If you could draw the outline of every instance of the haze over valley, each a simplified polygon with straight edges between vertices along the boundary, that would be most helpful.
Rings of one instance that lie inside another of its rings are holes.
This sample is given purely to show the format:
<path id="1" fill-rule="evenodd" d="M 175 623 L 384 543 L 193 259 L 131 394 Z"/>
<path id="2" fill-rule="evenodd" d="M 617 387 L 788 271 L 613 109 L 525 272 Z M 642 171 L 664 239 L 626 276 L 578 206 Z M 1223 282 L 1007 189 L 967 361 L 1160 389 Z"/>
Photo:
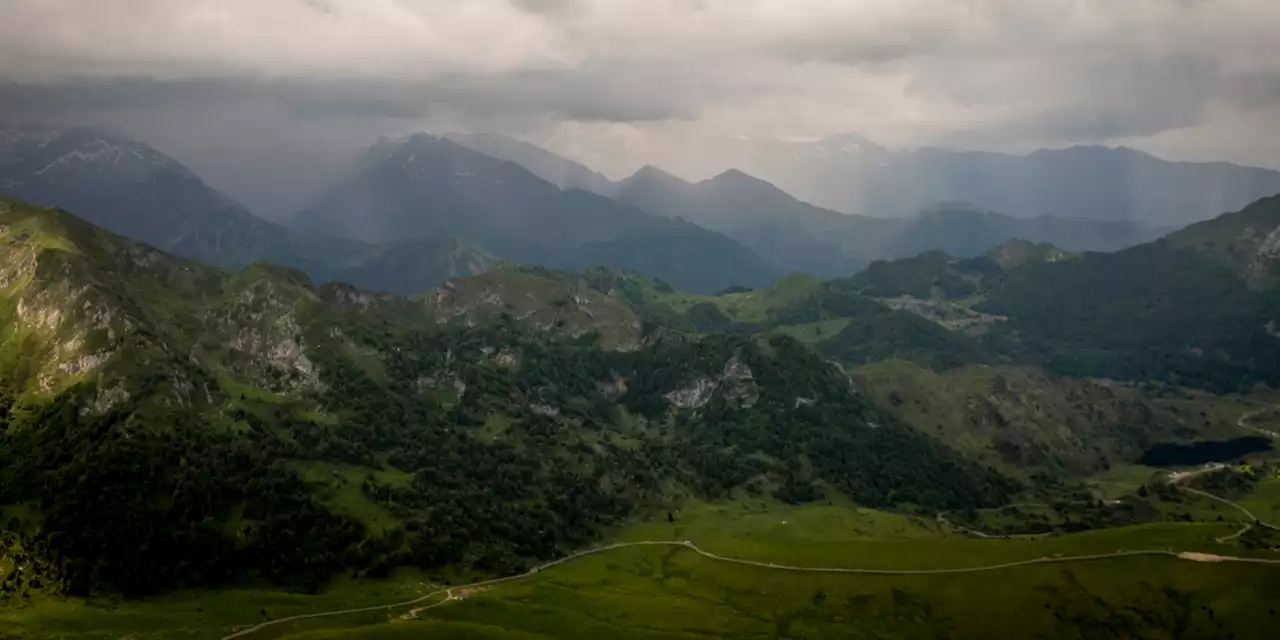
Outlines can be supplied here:
<path id="1" fill-rule="evenodd" d="M 1270 2 L 926 0 L 857 2 L 488 0 L 10 1 L 0 22 L 0 638 L 312 639 L 323 638 L 1272 638 L 1280 580 L 1280 188 L 1277 10 Z"/>

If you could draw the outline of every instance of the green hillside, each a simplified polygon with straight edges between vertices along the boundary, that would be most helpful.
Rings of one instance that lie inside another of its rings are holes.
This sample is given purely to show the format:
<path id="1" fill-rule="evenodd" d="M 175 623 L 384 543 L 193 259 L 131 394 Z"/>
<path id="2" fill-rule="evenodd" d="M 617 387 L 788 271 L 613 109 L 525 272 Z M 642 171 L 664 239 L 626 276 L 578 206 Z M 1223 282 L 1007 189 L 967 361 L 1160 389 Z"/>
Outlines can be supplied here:
<path id="1" fill-rule="evenodd" d="M 1015 366 L 967 366 L 941 373 L 904 361 L 882 361 L 859 369 L 852 375 L 859 390 L 903 420 L 983 462 L 1011 473 L 1047 472 L 1059 477 L 1087 477 L 1137 460 L 1145 449 L 1159 442 L 1224 439 L 1243 434 L 1235 421 L 1248 410 L 1246 405 L 1235 406 L 1228 400 L 1182 390 L 1148 389 L 1056 375 L 1038 368 Z M 1224 416 L 1200 415 L 1210 406 L 1229 412 Z"/>
<path id="2" fill-rule="evenodd" d="M 344 569 L 377 574 L 402 564 L 438 571 L 504 573 L 582 546 L 622 519 L 692 497 L 718 498 L 739 490 L 799 503 L 831 494 L 886 508 L 960 508 L 999 504 L 1016 487 L 1012 481 L 968 461 L 854 395 L 843 373 L 790 338 L 735 335 L 640 337 L 629 311 L 605 295 L 526 272 L 504 271 L 451 283 L 420 300 L 368 293 L 343 285 L 314 286 L 299 272 L 259 263 L 237 274 L 203 267 L 99 231 L 64 212 L 6 202 L 0 223 L 4 245 L 3 412 L 0 501 L 28 514 L 17 524 L 53 566 L 50 582 L 67 593 L 134 593 L 227 583 L 255 576 L 312 589 Z"/>
<path id="3" fill-rule="evenodd" d="M 321 594 L 306 595 L 251 588 L 87 606 L 78 602 L 39 598 L 20 613 L 0 610 L 0 630 L 25 638 L 111 638 L 137 634 L 160 639 L 217 640 L 236 630 L 294 615 L 369 607 L 368 611 L 282 622 L 249 633 L 245 638 L 557 638 L 850 637 L 851 627 L 885 638 L 973 638 L 1033 636 L 1047 638 L 1268 638 L 1271 631 L 1269 608 L 1280 588 L 1275 567 L 1227 562 L 1194 562 L 1163 555 L 1140 555 L 1088 561 L 1042 563 L 975 573 L 900 575 L 809 573 L 713 561 L 679 546 L 637 546 L 584 557 L 507 583 L 445 593 L 445 586 L 408 572 L 380 581 L 342 580 Z M 711 505 L 693 503 L 667 520 L 628 525 L 618 532 L 617 540 L 695 540 L 701 549 L 731 557 L 792 565 L 858 568 L 962 568 L 998 563 L 1150 549 L 1248 554 L 1241 545 L 1213 543 L 1213 537 L 1235 529 L 1235 523 L 1156 524 L 1056 536 L 998 540 L 972 539 L 936 522 L 842 505 L 789 506 L 746 501 Z M 385 606 L 419 599 L 413 605 Z"/>
<path id="4" fill-rule="evenodd" d="M 1226 266 L 1258 288 L 1272 288 L 1280 274 L 1277 258 L 1280 252 L 1280 195 L 1255 201 L 1241 210 L 1191 225 L 1168 236 L 1166 242 L 1173 247 L 1191 250 L 1219 264 Z"/>

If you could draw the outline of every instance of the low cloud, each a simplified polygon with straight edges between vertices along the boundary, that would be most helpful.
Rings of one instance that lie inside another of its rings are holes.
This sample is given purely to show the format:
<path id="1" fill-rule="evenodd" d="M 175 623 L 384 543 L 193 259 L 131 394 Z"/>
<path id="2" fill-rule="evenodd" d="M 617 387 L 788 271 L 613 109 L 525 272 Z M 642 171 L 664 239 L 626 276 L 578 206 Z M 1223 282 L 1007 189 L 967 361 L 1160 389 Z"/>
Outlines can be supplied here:
<path id="1" fill-rule="evenodd" d="M 185 113 L 217 113 L 216 122 L 270 121 L 306 135 L 341 124 L 349 130 L 490 129 L 525 132 L 618 167 L 662 159 L 638 150 L 674 148 L 697 154 L 682 141 L 739 135 L 820 137 L 853 130 L 893 147 L 948 143 L 1014 150 L 1079 143 L 1122 142 L 1171 154 L 1280 165 L 1280 148 L 1238 133 L 1238 123 L 1280 126 L 1280 4 L 1270 0 L 806 0 L 278 0 L 8 0 L 0 27 L 0 119 L 124 121 L 145 140 L 147 112 L 173 124 Z"/>

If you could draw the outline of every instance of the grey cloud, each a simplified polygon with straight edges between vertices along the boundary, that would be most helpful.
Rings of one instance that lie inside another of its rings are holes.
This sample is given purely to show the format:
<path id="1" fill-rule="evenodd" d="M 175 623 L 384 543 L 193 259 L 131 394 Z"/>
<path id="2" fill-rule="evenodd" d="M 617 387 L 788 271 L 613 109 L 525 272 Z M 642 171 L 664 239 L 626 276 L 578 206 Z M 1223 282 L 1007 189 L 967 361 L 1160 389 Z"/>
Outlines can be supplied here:
<path id="1" fill-rule="evenodd" d="M 1103 141 L 1120 137 L 1153 135 L 1163 131 L 1196 125 L 1202 121 L 1211 102 L 1224 97 L 1224 81 L 1213 62 L 1186 56 L 1172 56 L 1155 60 L 1096 57 L 1058 62 L 1055 74 L 1043 75 L 1041 64 L 992 65 L 996 73 L 978 77 L 964 74 L 962 66 L 944 61 L 922 66 L 906 87 L 908 93 L 924 98 L 965 105 L 977 104 L 1016 105 L 1012 112 L 1001 114 L 998 125 L 984 135 L 1021 143 L 1029 139 L 1062 143 Z"/>
<path id="2" fill-rule="evenodd" d="M 304 5 L 318 12 L 326 14 L 333 14 L 333 6 L 326 0 L 301 0 Z"/>
<path id="3" fill-rule="evenodd" d="M 549 17 L 561 17 L 580 9 L 580 0 L 510 0 L 513 6 L 529 13 Z"/>
<path id="4" fill-rule="evenodd" d="M 253 103 L 275 104 L 301 118 L 366 118 L 421 119 L 440 111 L 483 119 L 502 117 L 546 118 L 553 117 L 573 120 L 630 122 L 694 117 L 706 86 L 658 73 L 600 70 L 589 71 L 534 70 L 482 75 L 451 74 L 423 82 L 386 80 L 267 80 L 230 78 L 165 80 L 137 79 L 63 81 L 56 83 L 0 83 L 0 118 L 16 119 L 25 115 L 84 113 L 91 114 L 100 111 L 174 109 L 201 106 Z"/>
<path id="5" fill-rule="evenodd" d="M 1227 82 L 1228 94 L 1233 101 L 1243 107 L 1251 109 L 1277 109 L 1280 105 L 1280 71 L 1274 72 L 1248 74 L 1231 79 Z"/>
<path id="6" fill-rule="evenodd" d="M 397 129 L 440 125 L 459 129 L 564 130 L 583 137 L 624 130 L 631 149 L 650 148 L 688 136 L 821 136 L 857 129 L 890 145 L 911 146 L 959 140 L 982 149 L 1115 141 L 1141 147 L 1142 141 L 1200 129 L 1194 151 L 1231 159 L 1247 147 L 1249 158 L 1260 157 L 1256 140 L 1245 140 L 1228 121 L 1269 122 L 1280 107 L 1280 47 L 1270 26 L 1280 21 L 1280 4 L 1269 0 L 1124 0 L 864 0 L 860 2 L 772 0 L 283 0 L 119 0 L 110 4 L 9 0 L 0 30 L 0 82 L 0 119 L 24 115 L 100 120 L 104 113 L 169 113 L 178 122 L 184 112 L 271 113 L 300 127 L 319 120 L 352 128 L 357 120 Z M 1280 166 L 1280 149 L 1267 162 Z"/>

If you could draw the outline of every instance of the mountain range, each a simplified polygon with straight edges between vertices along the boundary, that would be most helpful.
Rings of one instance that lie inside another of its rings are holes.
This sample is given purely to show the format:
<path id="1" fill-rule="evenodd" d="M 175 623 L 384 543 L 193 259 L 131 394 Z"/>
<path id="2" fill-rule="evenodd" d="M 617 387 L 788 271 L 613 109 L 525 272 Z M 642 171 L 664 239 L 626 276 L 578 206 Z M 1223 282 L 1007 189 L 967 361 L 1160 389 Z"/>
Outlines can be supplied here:
<path id="1" fill-rule="evenodd" d="M 760 286 L 770 282 L 777 272 L 751 251 L 723 236 L 690 224 L 652 216 L 588 192 L 564 192 L 514 164 L 490 158 L 443 140 L 418 135 L 396 143 L 387 140 L 369 149 L 355 173 L 294 218 L 292 228 L 261 219 L 207 184 L 177 161 L 141 143 L 88 128 L 11 127 L 0 132 L 0 193 L 83 213 L 87 221 L 190 259 L 234 269 L 261 259 L 302 269 L 318 281 L 340 280 L 376 289 L 405 292 L 426 290 L 448 277 L 482 271 L 498 259 L 566 267 L 603 264 L 667 278 L 680 286 L 706 292 L 732 285 Z M 371 207 L 393 208 L 399 198 L 401 218 L 375 215 Z M 405 162 L 413 162 L 412 173 L 404 171 Z"/>
<path id="2" fill-rule="evenodd" d="M 489 253 L 447 236 L 409 244 L 401 243 L 380 247 L 317 232 L 293 230 L 258 217 L 227 196 L 204 183 L 199 177 L 175 160 L 138 141 L 118 137 L 93 128 L 11 127 L 0 129 L 0 193 L 73 211 L 98 226 L 187 258 L 228 268 L 241 268 L 260 259 L 304 270 L 318 280 L 344 280 L 375 289 L 423 290 L 448 277 L 478 272 L 496 259 Z"/>
<path id="3" fill-rule="evenodd" d="M 903 218 L 883 218 L 843 214 L 804 203 L 770 184 L 735 169 L 692 185 L 648 166 L 618 184 L 617 198 L 651 211 L 687 219 L 722 232 L 743 242 L 784 268 L 832 278 L 853 273 L 873 261 L 908 257 L 935 249 L 959 256 L 975 256 L 1012 238 L 1052 243 L 1074 251 L 1111 251 L 1154 239 L 1166 230 L 1138 223 L 1050 217 L 1021 218 L 980 210 L 967 203 L 939 203 Z"/>
<path id="4" fill-rule="evenodd" d="M 281 224 L 259 218 L 171 158 L 141 143 L 88 128 L 10 127 L 0 132 L 0 193 L 77 212 L 97 225 L 185 257 L 233 269 L 261 259 L 301 269 L 317 281 L 342 280 L 368 288 L 399 292 L 422 291 L 449 277 L 479 272 L 500 261 L 575 270 L 598 265 L 660 277 L 680 289 L 707 293 L 733 286 L 764 287 L 781 274 L 794 271 L 825 277 L 847 277 L 875 261 L 899 259 L 934 250 L 970 258 L 1012 239 L 1047 242 L 1068 251 L 1112 251 L 1152 240 L 1173 228 L 1128 220 L 1085 219 L 1077 215 L 1025 217 L 1025 210 L 996 213 L 971 202 L 933 203 L 908 216 L 889 218 L 846 214 L 804 202 L 770 183 L 735 168 L 694 184 L 650 166 L 618 182 L 542 148 L 497 134 L 415 135 L 396 140 L 382 139 L 365 151 L 350 173 Z M 844 140 L 837 148 L 832 141 L 811 156 L 889 153 L 865 140 Z"/>
<path id="5" fill-rule="evenodd" d="M 849 275 L 873 261 L 909 257 L 925 251 L 940 250 L 957 256 L 975 256 L 1012 238 L 1051 243 L 1072 251 L 1110 251 L 1152 240 L 1170 229 L 1132 221 L 1086 219 L 1077 215 L 1058 217 L 1017 217 L 982 210 L 966 202 L 931 203 L 909 216 L 889 218 L 845 214 L 804 202 L 768 182 L 734 169 L 695 184 L 648 165 L 615 184 L 584 166 L 527 143 L 492 134 L 456 137 L 461 144 L 472 145 L 478 150 L 522 164 L 545 179 L 568 188 L 587 189 L 658 215 L 685 219 L 738 240 L 781 269 L 829 277 Z"/>
<path id="6" fill-rule="evenodd" d="M 451 236 L 467 237 L 510 261 L 574 269 L 600 265 L 634 270 L 670 281 L 678 287 L 698 291 L 714 291 L 731 285 L 762 286 L 772 281 L 779 273 L 753 252 L 728 237 L 684 221 L 655 216 L 597 194 L 575 189 L 563 190 L 513 162 L 493 158 L 442 138 L 419 134 L 399 140 L 382 140 L 367 151 L 355 173 L 337 184 L 290 220 L 293 228 L 324 229 L 327 233 L 371 243 Z"/>
<path id="7" fill-rule="evenodd" d="M 592 141 L 601 153 L 613 157 L 650 156 L 660 158 L 659 164 L 679 175 L 708 176 L 734 168 L 768 181 L 806 202 L 840 212 L 881 217 L 907 216 L 939 202 L 965 201 L 980 209 L 1029 218 L 1044 216 L 1137 222 L 1159 227 L 1180 226 L 1239 209 L 1255 199 L 1280 193 L 1280 171 L 1216 162 L 1170 162 L 1127 147 L 1079 146 L 1060 149 L 1042 149 L 1023 155 L 924 146 L 914 150 L 890 150 L 857 133 L 848 133 L 809 142 L 747 136 L 717 137 L 686 141 L 687 149 L 631 147 L 619 141 Z M 590 183 L 579 181 L 572 186 L 589 189 Z M 577 172 L 562 172 L 556 175 L 573 177 Z"/>
<path id="8" fill-rule="evenodd" d="M 811 501 L 830 485 L 868 505 L 918 504 L 943 508 L 981 507 L 1003 501 L 1018 483 L 966 459 L 860 399 L 839 370 L 792 339 L 729 335 L 655 339 L 627 304 L 565 274 L 502 269 L 451 281 L 420 297 L 381 296 L 341 284 L 315 285 L 299 271 L 258 262 L 237 273 L 207 267 L 116 236 L 62 211 L 0 198 L 0 462 L 0 505 L 32 505 L 3 526 L 34 531 L 32 544 L 51 567 L 47 589 L 75 595 L 110 593 L 142 594 L 182 586 L 220 585 L 255 575 L 311 590 L 344 568 L 380 573 L 401 565 L 507 573 L 588 543 L 611 524 L 681 495 L 724 495 L 746 485 L 791 501 Z M 752 426 L 751 456 L 725 450 L 725 420 Z M 348 482 L 347 499 L 331 497 Z"/>
<path id="9" fill-rule="evenodd" d="M 1107 468 L 1110 456 L 1133 456 L 1156 438 L 1178 442 L 1212 429 L 1100 379 L 1233 391 L 1280 382 L 1279 307 L 1270 278 L 1278 258 L 1267 240 L 1280 228 L 1280 198 L 1270 198 L 1154 242 L 1111 253 L 1076 254 L 1019 240 L 972 259 L 933 253 L 874 265 L 855 277 L 824 281 L 794 274 L 766 289 L 709 295 L 678 291 L 655 277 L 592 267 L 580 273 L 507 266 L 451 280 L 417 297 L 376 294 L 338 283 L 316 285 L 301 271 L 259 262 L 239 271 L 222 271 L 122 238 L 63 211 L 0 198 L 0 505 L 30 505 L 6 525 L 31 534 L 51 588 L 66 593 L 146 593 L 181 586 L 219 585 L 255 576 L 312 589 L 340 569 L 380 573 L 398 565 L 507 574 L 587 544 L 611 524 L 685 497 L 722 498 L 741 491 L 799 504 L 837 493 L 872 507 L 961 511 L 1005 503 L 1028 487 L 1021 478 L 1039 472 L 1065 479 Z M 972 395 L 938 396 L 934 384 L 976 385 Z M 1015 403 L 1034 415 L 1027 424 L 1002 422 Z M 1042 400 L 1029 401 L 1007 388 L 1011 381 L 1036 389 Z M 1262 238 L 1221 246 L 1217 238 Z"/>

